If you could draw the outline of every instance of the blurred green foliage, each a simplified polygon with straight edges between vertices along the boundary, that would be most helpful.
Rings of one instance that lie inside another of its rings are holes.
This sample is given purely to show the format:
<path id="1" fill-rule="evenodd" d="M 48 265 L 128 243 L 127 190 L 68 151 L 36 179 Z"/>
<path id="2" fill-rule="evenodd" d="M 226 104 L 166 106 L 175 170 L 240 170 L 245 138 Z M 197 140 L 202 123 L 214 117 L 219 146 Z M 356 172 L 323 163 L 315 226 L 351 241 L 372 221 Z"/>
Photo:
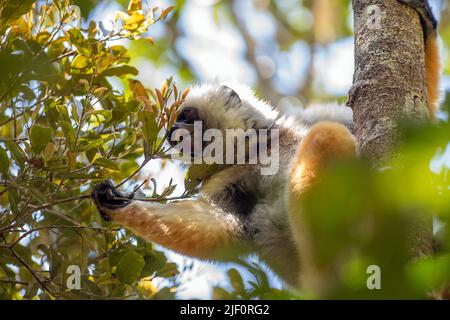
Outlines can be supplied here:
<path id="1" fill-rule="evenodd" d="M 304 224 L 309 231 L 304 240 L 311 245 L 311 263 L 319 270 L 319 276 L 326 280 L 321 297 L 345 299 L 400 299 L 449 298 L 450 272 L 450 233 L 448 227 L 450 223 L 450 180 L 448 174 L 448 151 L 450 147 L 450 124 L 447 120 L 432 125 L 402 124 L 403 141 L 398 150 L 398 155 L 384 167 L 375 170 L 363 160 L 335 164 L 324 174 L 325 178 L 310 190 L 298 204 Z M 370 274 L 367 269 L 371 265 L 379 266 L 381 273 L 381 290 L 368 290 L 367 281 Z M 433 218 L 439 227 L 435 227 L 435 236 L 432 238 Z"/>

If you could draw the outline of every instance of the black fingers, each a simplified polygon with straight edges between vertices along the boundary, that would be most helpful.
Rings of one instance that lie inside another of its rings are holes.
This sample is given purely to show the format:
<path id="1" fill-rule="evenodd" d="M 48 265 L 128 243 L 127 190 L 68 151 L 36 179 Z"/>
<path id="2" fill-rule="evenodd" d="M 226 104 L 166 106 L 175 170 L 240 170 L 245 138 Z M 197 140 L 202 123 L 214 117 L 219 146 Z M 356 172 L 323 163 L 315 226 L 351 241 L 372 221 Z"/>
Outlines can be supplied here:
<path id="1" fill-rule="evenodd" d="M 96 206 L 99 211 L 104 219 L 109 221 L 110 219 L 109 215 L 106 212 L 124 207 L 132 201 L 133 195 L 126 196 L 116 189 L 113 184 L 110 180 L 106 180 L 96 185 L 95 185 L 91 192 L 92 199 L 93 199 Z"/>

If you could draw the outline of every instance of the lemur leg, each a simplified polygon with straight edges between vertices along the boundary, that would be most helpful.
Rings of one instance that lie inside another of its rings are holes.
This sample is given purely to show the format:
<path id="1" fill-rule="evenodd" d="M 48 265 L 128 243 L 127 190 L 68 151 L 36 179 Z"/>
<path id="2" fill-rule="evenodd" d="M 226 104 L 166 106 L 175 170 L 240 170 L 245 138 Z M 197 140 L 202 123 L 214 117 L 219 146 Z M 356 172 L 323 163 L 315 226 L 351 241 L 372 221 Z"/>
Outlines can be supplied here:
<path id="1" fill-rule="evenodd" d="M 230 214 L 224 212 L 201 199 L 193 201 L 188 200 L 162 204 L 154 202 L 146 202 L 135 200 L 126 200 L 121 203 L 117 200 L 115 204 L 111 205 L 111 199 L 124 197 L 115 190 L 111 182 L 105 182 L 95 187 L 92 194 L 97 207 L 103 216 L 108 216 L 115 222 L 125 227 L 146 240 L 151 241 L 182 254 L 203 259 L 222 259 L 227 257 L 230 250 L 241 249 L 244 244 L 243 230 L 238 220 Z"/>
<path id="2" fill-rule="evenodd" d="M 314 250 L 314 246 L 309 235 L 308 227 L 302 219 L 301 204 L 304 193 L 319 180 L 325 169 L 333 160 L 351 158 L 356 157 L 356 150 L 355 139 L 347 128 L 341 124 L 325 121 L 314 125 L 306 136 L 302 141 L 290 169 L 289 178 L 290 189 L 289 198 L 289 216 L 300 259 L 301 265 L 299 285 L 314 292 L 320 292 L 323 285 L 328 279 L 328 270 L 322 270 L 315 265 Z"/>
<path id="3" fill-rule="evenodd" d="M 437 26 L 438 24 L 429 5 L 427 0 L 398 0 L 399 2 L 409 6 L 416 10 L 420 17 L 424 34 L 425 46 L 425 66 L 426 72 L 427 90 L 430 118 L 435 119 L 436 114 L 439 102 L 439 92 L 440 72 L 441 72 L 439 48 L 437 38 Z"/>

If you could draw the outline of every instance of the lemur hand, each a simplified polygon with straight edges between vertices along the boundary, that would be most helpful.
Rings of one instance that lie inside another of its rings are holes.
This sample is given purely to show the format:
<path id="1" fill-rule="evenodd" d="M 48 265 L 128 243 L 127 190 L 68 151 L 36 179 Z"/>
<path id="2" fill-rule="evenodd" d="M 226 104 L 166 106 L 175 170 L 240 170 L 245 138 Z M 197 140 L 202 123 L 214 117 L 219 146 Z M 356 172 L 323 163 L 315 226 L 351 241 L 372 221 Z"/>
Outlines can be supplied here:
<path id="1" fill-rule="evenodd" d="M 122 208 L 129 204 L 133 198 L 133 193 L 127 196 L 123 194 L 115 188 L 111 180 L 106 180 L 94 186 L 91 193 L 92 198 L 98 210 L 102 216 L 105 220 L 110 221 L 111 219 L 109 213 L 114 210 Z"/>

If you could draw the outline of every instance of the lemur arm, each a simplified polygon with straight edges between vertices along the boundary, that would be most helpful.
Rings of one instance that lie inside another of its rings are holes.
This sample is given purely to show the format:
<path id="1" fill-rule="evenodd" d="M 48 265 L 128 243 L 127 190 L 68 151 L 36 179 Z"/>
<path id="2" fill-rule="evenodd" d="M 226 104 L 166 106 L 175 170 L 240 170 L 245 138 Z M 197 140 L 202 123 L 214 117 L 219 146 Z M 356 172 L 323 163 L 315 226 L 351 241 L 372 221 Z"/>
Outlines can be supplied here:
<path id="1" fill-rule="evenodd" d="M 429 113 L 431 119 L 435 119 L 436 113 L 438 108 L 439 98 L 440 65 L 440 57 L 437 39 L 437 26 L 438 24 L 429 5 L 427 0 L 400 0 L 398 1 L 409 6 L 416 10 L 420 16 L 424 34 L 425 42 L 425 66 L 427 86 L 428 104 Z"/>
<path id="2" fill-rule="evenodd" d="M 115 189 L 110 181 L 106 181 L 94 187 L 92 194 L 95 203 L 99 211 L 106 219 L 110 219 L 135 233 L 146 240 L 151 241 L 182 254 L 203 259 L 225 259 L 232 250 L 235 256 L 237 251 L 245 247 L 242 225 L 233 215 L 229 214 L 214 206 L 205 199 L 179 201 L 165 204 L 127 199 Z"/>

